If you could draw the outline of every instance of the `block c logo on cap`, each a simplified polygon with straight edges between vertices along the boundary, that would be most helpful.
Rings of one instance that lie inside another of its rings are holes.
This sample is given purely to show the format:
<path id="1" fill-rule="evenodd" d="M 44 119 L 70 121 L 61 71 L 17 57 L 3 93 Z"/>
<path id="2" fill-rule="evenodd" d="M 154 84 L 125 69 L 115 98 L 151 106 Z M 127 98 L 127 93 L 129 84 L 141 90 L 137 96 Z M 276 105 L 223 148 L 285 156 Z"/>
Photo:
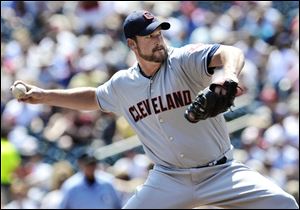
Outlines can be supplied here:
<path id="1" fill-rule="evenodd" d="M 145 11 L 143 15 L 145 18 L 145 19 L 150 20 L 154 19 L 154 17 L 150 12 L 146 11 Z"/>

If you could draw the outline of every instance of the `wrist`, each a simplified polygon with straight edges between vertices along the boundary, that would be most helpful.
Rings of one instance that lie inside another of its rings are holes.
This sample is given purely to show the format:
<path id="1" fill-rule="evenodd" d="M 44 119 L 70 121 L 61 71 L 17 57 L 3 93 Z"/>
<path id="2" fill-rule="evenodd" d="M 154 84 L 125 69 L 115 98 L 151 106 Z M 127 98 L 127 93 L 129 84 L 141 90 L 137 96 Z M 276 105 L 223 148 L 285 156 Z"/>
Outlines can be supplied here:
<path id="1" fill-rule="evenodd" d="M 40 89 L 39 91 L 40 99 L 41 100 L 43 104 L 50 104 L 51 102 L 51 101 L 50 97 L 52 93 L 51 90 L 44 89 Z"/>
<path id="2" fill-rule="evenodd" d="M 237 83 L 239 83 L 239 80 L 236 74 L 232 73 L 230 74 L 225 74 L 225 78 L 223 79 L 227 80 L 231 80 Z"/>

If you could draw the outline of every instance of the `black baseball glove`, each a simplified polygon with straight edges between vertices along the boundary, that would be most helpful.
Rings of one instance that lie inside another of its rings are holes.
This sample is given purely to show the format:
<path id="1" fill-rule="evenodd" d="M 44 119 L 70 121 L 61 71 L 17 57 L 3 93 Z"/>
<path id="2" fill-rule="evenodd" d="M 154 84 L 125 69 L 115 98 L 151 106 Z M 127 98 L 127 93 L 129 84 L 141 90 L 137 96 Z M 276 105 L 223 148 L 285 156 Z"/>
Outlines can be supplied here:
<path id="1" fill-rule="evenodd" d="M 238 84 L 232 80 L 226 80 L 223 84 L 219 84 L 213 83 L 202 91 L 200 91 L 196 97 L 191 104 L 190 104 L 185 112 L 185 117 L 188 121 L 192 123 L 196 123 L 201 120 L 204 120 L 208 118 L 213 117 L 228 110 L 234 104 L 234 100 L 238 91 Z M 218 93 L 215 91 L 218 86 Z"/>

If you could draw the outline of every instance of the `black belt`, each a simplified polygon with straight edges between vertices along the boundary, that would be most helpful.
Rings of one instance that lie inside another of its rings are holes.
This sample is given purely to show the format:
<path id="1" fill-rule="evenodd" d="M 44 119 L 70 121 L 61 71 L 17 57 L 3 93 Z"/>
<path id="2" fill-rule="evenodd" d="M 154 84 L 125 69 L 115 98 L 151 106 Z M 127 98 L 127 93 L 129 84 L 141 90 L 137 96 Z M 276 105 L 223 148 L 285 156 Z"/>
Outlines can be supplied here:
<path id="1" fill-rule="evenodd" d="M 227 160 L 226 156 L 223 156 L 222 158 L 216 161 L 211 162 L 206 165 L 197 167 L 196 168 L 210 167 L 211 166 L 219 165 L 223 164 L 227 162 Z"/>

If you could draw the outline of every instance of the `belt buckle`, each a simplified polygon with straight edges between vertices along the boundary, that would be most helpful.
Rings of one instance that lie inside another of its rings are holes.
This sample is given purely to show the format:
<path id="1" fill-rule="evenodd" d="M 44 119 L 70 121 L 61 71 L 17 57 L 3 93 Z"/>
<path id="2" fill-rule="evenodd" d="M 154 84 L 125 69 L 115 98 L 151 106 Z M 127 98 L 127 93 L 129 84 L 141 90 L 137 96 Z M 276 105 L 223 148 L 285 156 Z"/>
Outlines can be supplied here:
<path id="1" fill-rule="evenodd" d="M 211 162 L 207 165 L 209 166 L 213 166 L 217 164 L 217 160 L 215 160 Z"/>
<path id="2" fill-rule="evenodd" d="M 215 160 L 209 163 L 208 166 L 213 166 L 226 163 L 227 159 L 226 156 L 223 156 L 221 159 L 217 160 Z M 222 160 L 225 158 L 225 160 L 223 161 L 225 161 L 224 163 Z M 222 161 L 223 162 L 219 162 L 221 161 Z"/>

